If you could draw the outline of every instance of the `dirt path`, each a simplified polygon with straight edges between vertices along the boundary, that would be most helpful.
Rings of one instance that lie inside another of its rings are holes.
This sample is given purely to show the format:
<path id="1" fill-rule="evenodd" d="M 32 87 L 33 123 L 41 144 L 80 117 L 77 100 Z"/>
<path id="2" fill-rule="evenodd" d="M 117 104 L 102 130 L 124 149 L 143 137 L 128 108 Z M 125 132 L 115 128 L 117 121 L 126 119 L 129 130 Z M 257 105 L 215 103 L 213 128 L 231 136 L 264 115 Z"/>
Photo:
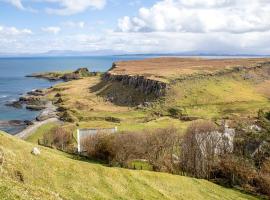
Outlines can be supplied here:
<path id="1" fill-rule="evenodd" d="M 57 118 L 52 118 L 42 121 L 35 121 L 34 124 L 28 127 L 22 131 L 15 135 L 15 137 L 22 138 L 20 139 L 25 139 L 32 135 L 39 127 L 45 124 L 55 122 L 60 122 L 58 123 L 62 122 Z"/>

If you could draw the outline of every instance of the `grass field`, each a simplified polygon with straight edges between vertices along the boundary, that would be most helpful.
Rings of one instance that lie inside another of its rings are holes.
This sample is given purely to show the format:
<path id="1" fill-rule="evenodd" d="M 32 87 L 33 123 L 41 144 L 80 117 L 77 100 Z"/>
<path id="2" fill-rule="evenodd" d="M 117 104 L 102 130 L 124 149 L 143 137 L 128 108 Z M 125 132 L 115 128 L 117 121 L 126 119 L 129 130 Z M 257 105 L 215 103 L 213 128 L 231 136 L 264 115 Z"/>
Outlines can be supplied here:
<path id="1" fill-rule="evenodd" d="M 106 90 L 108 92 L 107 84 L 94 91 L 91 89 L 101 82 L 100 77 L 91 77 L 59 84 L 49 91 L 49 98 L 54 101 L 58 98 L 53 97 L 58 93 L 61 94 L 61 98 L 63 102 L 57 105 L 67 108 L 71 114 L 76 120 L 77 125 L 81 128 L 105 128 L 117 126 L 120 131 L 134 131 L 146 129 L 161 128 L 172 126 L 183 128 L 187 126 L 188 122 L 183 122 L 179 120 L 168 117 L 159 117 L 153 116 L 152 112 L 146 109 L 136 109 L 136 107 L 127 105 L 118 105 L 109 101 L 106 101 L 106 98 L 99 94 Z M 126 88 L 131 95 L 132 91 Z M 138 96 L 135 91 L 135 96 Z M 124 100 L 127 97 L 123 96 Z"/>
<path id="2" fill-rule="evenodd" d="M 238 191 L 221 187 L 205 180 L 201 180 L 169 174 L 144 171 L 137 171 L 118 168 L 111 168 L 95 163 L 88 162 L 55 150 L 41 147 L 41 155 L 37 156 L 32 156 L 31 151 L 34 145 L 7 135 L 0 132 L 0 199 L 6 200 L 21 199 L 27 200 L 36 199 L 46 199 L 50 200 L 61 199 L 74 199 L 78 200 L 89 199 L 163 199 L 201 199 L 248 200 L 254 200 L 258 198 L 241 193 Z"/>
<path id="3" fill-rule="evenodd" d="M 266 88 L 270 86 L 268 81 L 257 85 L 253 83 L 239 79 L 237 79 L 230 77 L 219 77 L 217 78 L 213 77 L 210 79 L 189 80 L 173 85 L 167 96 L 165 103 L 162 107 L 178 107 L 182 109 L 184 113 L 190 116 L 194 116 L 211 119 L 214 118 L 220 118 L 236 116 L 252 116 L 254 117 L 260 108 L 269 108 L 270 104 L 269 97 Z"/>
<path id="4" fill-rule="evenodd" d="M 52 129 L 58 126 L 58 124 L 56 123 L 48 123 L 46 124 L 45 124 L 40 127 L 36 130 L 34 134 L 30 135 L 26 140 L 26 141 L 37 144 L 39 139 L 42 139 L 43 135 L 48 132 Z"/>
<path id="5" fill-rule="evenodd" d="M 121 131 L 134 131 L 146 129 L 153 129 L 171 126 L 184 130 L 190 122 L 182 121 L 171 116 L 168 111 L 172 108 L 178 108 L 184 115 L 202 119 L 216 119 L 242 117 L 255 117 L 259 109 L 263 109 L 270 108 L 269 94 L 269 80 L 259 82 L 242 79 L 242 75 L 234 74 L 235 75 L 205 77 L 194 79 L 188 79 L 171 85 L 165 97 L 158 99 L 153 99 L 148 95 L 144 95 L 131 87 L 115 82 L 107 82 L 102 81 L 100 76 L 89 77 L 78 80 L 62 83 L 49 90 L 49 98 L 54 101 L 57 101 L 56 94 L 60 94 L 61 102 L 57 105 L 67 109 L 68 113 L 80 128 L 105 128 L 117 126 Z M 138 109 L 135 105 L 150 101 L 152 106 Z M 109 96 L 114 96 L 114 101 L 107 100 Z M 257 75 L 259 80 L 261 75 Z"/>
<path id="6" fill-rule="evenodd" d="M 125 75 L 142 75 L 150 79 L 154 79 L 166 82 L 180 76 L 193 74 L 200 73 L 212 73 L 220 70 L 224 70 L 229 69 L 233 67 L 243 66 L 250 67 L 254 66 L 260 63 L 269 61 L 269 59 L 256 58 L 248 59 L 212 59 L 190 58 L 164 57 L 160 58 L 154 58 L 142 60 L 116 62 L 114 68 L 110 70 L 110 74 Z"/>

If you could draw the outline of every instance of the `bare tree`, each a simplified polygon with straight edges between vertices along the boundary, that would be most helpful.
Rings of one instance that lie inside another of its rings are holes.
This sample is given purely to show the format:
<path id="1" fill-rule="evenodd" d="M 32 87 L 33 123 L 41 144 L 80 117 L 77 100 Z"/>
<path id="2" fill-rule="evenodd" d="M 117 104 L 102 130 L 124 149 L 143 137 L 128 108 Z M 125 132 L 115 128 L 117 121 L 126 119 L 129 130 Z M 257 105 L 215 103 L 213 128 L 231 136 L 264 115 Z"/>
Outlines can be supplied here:
<path id="1" fill-rule="evenodd" d="M 147 134 L 147 142 L 146 147 L 147 149 L 146 154 L 146 158 L 151 165 L 152 165 L 154 170 L 157 171 L 175 172 L 175 163 L 177 162 L 175 156 L 179 150 L 178 151 L 180 138 L 177 129 L 170 127 L 172 128 L 159 129 L 154 132 L 151 132 Z"/>
<path id="2" fill-rule="evenodd" d="M 181 166 L 182 170 L 194 177 L 203 178 L 210 178 L 211 171 L 215 164 L 218 147 L 221 139 L 218 133 L 217 128 L 212 122 L 206 121 L 198 121 L 192 123 L 188 128 L 185 136 L 182 143 L 181 154 Z"/>

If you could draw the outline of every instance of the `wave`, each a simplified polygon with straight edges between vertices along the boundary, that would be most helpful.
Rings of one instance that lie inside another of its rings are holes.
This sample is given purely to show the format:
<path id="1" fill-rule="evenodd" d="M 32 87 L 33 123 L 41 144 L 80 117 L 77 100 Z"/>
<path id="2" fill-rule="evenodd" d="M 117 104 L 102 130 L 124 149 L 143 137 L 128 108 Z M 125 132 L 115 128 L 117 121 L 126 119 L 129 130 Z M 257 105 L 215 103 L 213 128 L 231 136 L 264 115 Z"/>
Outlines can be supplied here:
<path id="1" fill-rule="evenodd" d="M 9 97 L 7 96 L 9 95 L 0 95 L 0 99 L 5 98 Z"/>

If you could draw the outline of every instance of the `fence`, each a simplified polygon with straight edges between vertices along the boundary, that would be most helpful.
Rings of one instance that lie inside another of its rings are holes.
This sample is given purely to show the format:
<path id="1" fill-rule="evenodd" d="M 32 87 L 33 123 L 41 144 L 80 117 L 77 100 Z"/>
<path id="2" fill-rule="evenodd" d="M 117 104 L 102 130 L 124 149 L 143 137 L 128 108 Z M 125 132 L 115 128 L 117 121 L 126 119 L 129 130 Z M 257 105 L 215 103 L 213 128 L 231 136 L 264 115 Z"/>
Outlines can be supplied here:
<path id="1" fill-rule="evenodd" d="M 86 137 L 100 133 L 116 133 L 117 131 L 117 127 L 113 127 L 115 128 L 98 129 L 77 129 L 77 139 L 78 149 L 78 153 L 80 153 L 84 151 L 82 146 L 82 142 Z"/>

